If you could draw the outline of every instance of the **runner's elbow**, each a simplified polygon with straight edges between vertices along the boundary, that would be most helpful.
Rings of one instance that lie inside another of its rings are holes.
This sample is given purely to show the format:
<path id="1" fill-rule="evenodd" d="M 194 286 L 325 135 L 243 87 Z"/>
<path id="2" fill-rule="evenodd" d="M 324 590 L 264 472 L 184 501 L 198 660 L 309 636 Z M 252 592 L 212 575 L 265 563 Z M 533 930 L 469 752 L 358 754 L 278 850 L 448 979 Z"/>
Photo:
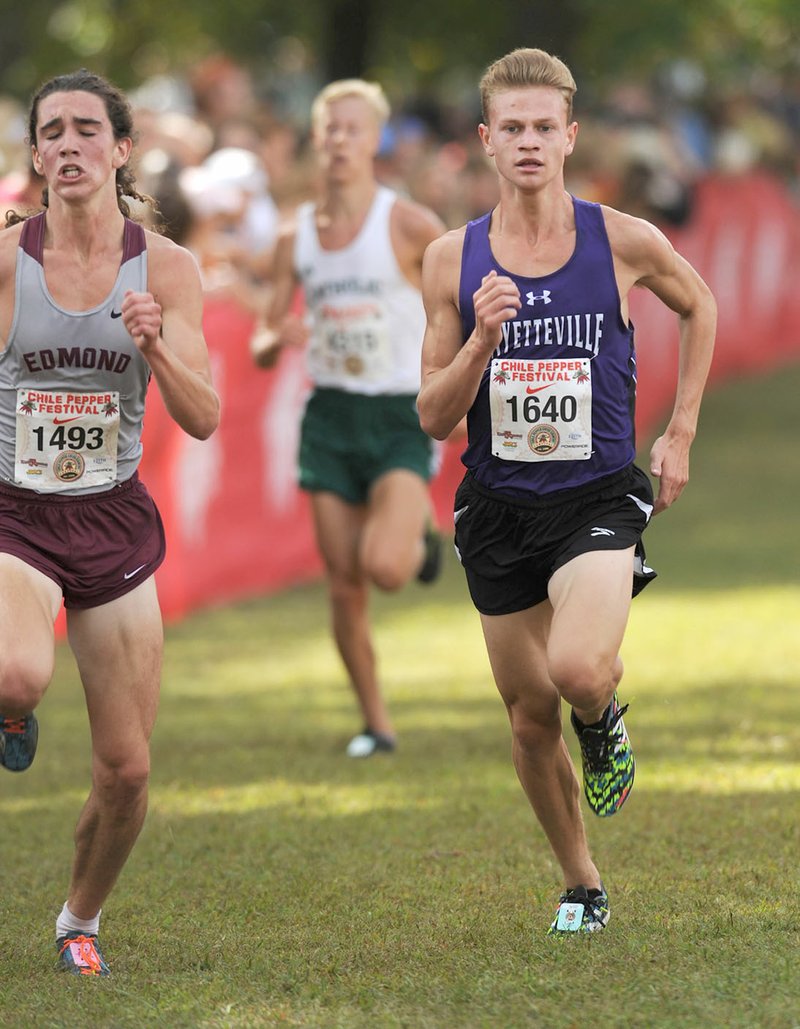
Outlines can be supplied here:
<path id="1" fill-rule="evenodd" d="M 436 410 L 429 410 L 426 405 L 418 405 L 418 409 L 420 425 L 424 433 L 436 440 L 441 441 L 447 438 L 450 430 L 437 415 Z"/>
<path id="2" fill-rule="evenodd" d="M 220 405 L 215 393 L 213 403 L 210 403 L 205 411 L 196 413 L 190 424 L 182 426 L 188 435 L 202 441 L 206 440 L 218 429 L 220 418 Z"/>

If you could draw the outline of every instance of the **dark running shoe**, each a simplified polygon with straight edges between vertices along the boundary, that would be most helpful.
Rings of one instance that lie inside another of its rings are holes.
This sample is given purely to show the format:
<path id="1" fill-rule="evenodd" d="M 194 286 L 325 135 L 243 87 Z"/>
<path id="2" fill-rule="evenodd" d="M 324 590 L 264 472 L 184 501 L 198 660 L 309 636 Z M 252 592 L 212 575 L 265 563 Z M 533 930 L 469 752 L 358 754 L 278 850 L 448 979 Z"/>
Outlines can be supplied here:
<path id="1" fill-rule="evenodd" d="M 0 717 L 0 764 L 11 771 L 20 772 L 26 770 L 31 764 L 35 756 L 38 739 L 38 722 L 34 714 L 19 718 Z"/>
<path id="2" fill-rule="evenodd" d="M 377 753 L 390 753 L 396 749 L 397 743 L 394 737 L 364 729 L 361 733 L 355 736 L 349 743 L 346 749 L 347 756 L 355 758 L 363 758 L 372 756 Z"/>
<path id="3" fill-rule="evenodd" d="M 441 573 L 443 540 L 440 533 L 430 526 L 425 531 L 424 542 L 424 558 L 416 577 L 418 582 L 422 584 L 429 584 L 435 581 Z"/>
<path id="4" fill-rule="evenodd" d="M 601 889 L 588 889 L 582 884 L 566 891 L 560 898 L 555 917 L 548 931 L 548 935 L 566 935 L 572 933 L 592 933 L 602 930 L 609 921 L 610 913 L 606 891 L 601 885 Z"/>
<path id="5" fill-rule="evenodd" d="M 104 959 L 100 949 L 97 936 L 78 933 L 69 933 L 57 940 L 58 958 L 58 968 L 73 975 L 90 976 L 110 976 L 110 970 Z"/>
<path id="6" fill-rule="evenodd" d="M 594 725 L 583 726 L 572 711 L 571 722 L 579 740 L 582 758 L 584 790 L 589 805 L 595 814 L 602 817 L 611 816 L 619 810 L 627 798 L 633 785 L 635 770 L 634 756 L 622 717 L 628 707 L 619 708 L 616 692 L 602 720 Z"/>

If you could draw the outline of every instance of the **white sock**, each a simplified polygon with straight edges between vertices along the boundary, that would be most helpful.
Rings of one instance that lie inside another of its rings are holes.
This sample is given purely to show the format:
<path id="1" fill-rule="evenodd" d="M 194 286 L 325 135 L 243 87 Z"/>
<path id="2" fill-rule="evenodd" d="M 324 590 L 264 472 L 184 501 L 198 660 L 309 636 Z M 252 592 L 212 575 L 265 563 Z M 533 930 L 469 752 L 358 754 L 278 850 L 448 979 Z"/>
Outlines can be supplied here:
<path id="1" fill-rule="evenodd" d="M 85 935 L 97 935 L 99 931 L 100 910 L 94 918 L 86 920 L 76 917 L 70 910 L 65 902 L 56 922 L 56 938 L 58 939 L 70 933 L 81 933 Z"/>

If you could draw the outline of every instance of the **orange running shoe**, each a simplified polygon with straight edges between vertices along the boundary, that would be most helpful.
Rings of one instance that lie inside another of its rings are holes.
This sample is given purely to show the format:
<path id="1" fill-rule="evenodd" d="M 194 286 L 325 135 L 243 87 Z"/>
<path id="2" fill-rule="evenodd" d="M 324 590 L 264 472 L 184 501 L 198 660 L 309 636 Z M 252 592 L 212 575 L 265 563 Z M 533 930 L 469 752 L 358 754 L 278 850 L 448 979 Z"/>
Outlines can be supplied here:
<path id="1" fill-rule="evenodd" d="M 57 940 L 57 946 L 59 954 L 58 963 L 59 969 L 75 975 L 96 976 L 106 976 L 110 975 L 110 970 L 104 959 L 100 950 L 97 936 L 78 933 L 69 933 Z"/>

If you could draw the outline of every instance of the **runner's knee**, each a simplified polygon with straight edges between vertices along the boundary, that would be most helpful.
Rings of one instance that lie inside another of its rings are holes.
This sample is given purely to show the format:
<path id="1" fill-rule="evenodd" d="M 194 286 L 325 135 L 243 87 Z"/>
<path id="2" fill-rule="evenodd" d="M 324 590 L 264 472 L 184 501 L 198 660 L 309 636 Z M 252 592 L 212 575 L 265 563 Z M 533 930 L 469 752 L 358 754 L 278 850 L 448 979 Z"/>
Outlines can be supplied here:
<path id="1" fill-rule="evenodd" d="M 407 584 L 422 560 L 422 533 L 420 532 L 418 540 L 413 538 L 407 539 L 405 531 L 397 535 L 389 535 L 388 531 L 379 533 L 374 531 L 365 534 L 360 551 L 360 564 L 364 574 L 372 585 L 385 592 L 393 592 L 401 589 Z"/>
<path id="2" fill-rule="evenodd" d="M 560 699 L 554 692 L 552 696 L 545 697 L 538 703 L 524 702 L 512 703 L 508 708 L 514 742 L 527 752 L 536 753 L 546 749 L 557 742 L 561 735 Z"/>
<path id="3" fill-rule="evenodd" d="M 573 707 L 588 709 L 605 706 L 608 702 L 610 690 L 621 678 L 621 663 L 617 660 L 609 667 L 607 661 L 585 653 L 572 652 L 552 659 L 549 665 L 550 676 L 562 698 Z"/>
<path id="4" fill-rule="evenodd" d="M 370 560 L 365 569 L 368 578 L 373 585 L 384 592 L 394 592 L 400 590 L 409 580 L 409 570 L 402 561 L 393 555 L 379 555 Z"/>
<path id="5" fill-rule="evenodd" d="M 353 609 L 360 609 L 366 601 L 366 584 L 362 578 L 343 573 L 330 573 L 328 587 L 330 599 L 333 607 L 339 610 L 347 611 Z"/>
<path id="6" fill-rule="evenodd" d="M 122 758 L 96 758 L 93 777 L 95 788 L 104 803 L 124 813 L 147 789 L 150 769 L 148 749 L 144 748 L 135 753 Z"/>
<path id="7" fill-rule="evenodd" d="M 52 676 L 53 668 L 52 659 L 48 656 L 41 655 L 16 654 L 12 652 L 0 657 L 0 714 L 13 717 L 27 715 L 35 709 L 41 700 Z"/>

